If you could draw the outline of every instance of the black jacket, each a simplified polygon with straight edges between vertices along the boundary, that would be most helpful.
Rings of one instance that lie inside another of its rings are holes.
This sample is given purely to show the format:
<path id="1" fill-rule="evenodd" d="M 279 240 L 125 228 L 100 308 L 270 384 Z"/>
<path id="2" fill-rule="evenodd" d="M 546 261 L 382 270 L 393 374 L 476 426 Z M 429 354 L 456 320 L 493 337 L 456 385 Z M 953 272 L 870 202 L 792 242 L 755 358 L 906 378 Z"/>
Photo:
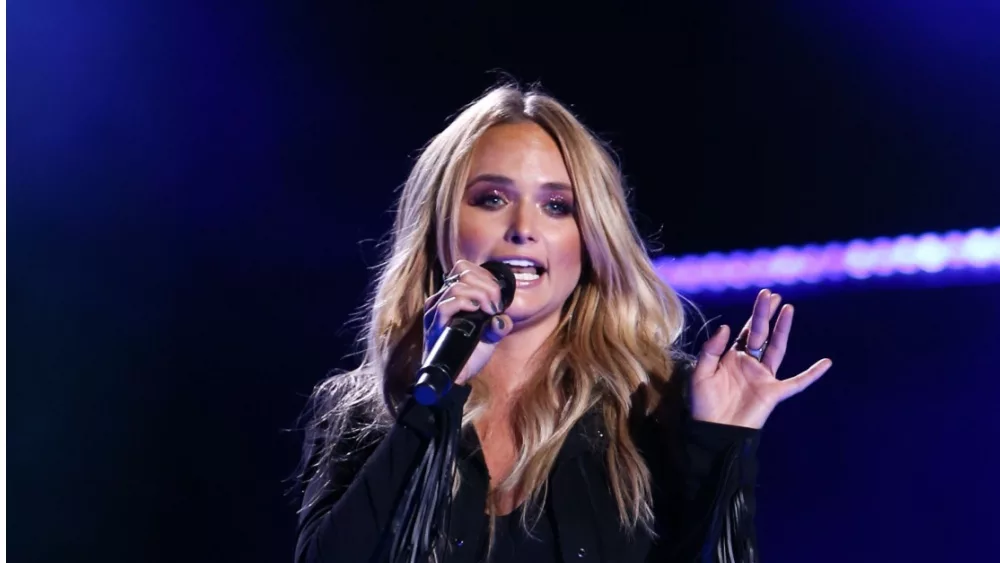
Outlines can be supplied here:
<path id="1" fill-rule="evenodd" d="M 660 415 L 636 417 L 631 430 L 653 476 L 657 540 L 640 528 L 630 535 L 618 525 L 616 503 L 608 485 L 604 454 L 607 438 L 598 412 L 592 412 L 578 422 L 559 453 L 549 481 L 549 497 L 562 561 L 625 562 L 656 561 L 757 562 L 754 522 L 758 430 L 692 420 L 681 408 L 678 416 Z M 396 423 L 382 439 L 360 447 L 345 441 L 342 452 L 349 454 L 347 461 L 337 463 L 306 484 L 299 520 L 296 561 L 300 563 L 341 562 L 366 562 L 371 560 L 416 461 L 433 429 L 434 408 L 448 408 L 459 417 L 471 389 L 456 385 L 439 407 L 427 408 L 409 400 L 401 411 Z M 454 500 L 451 522 L 452 552 L 446 562 L 478 562 L 485 539 L 487 519 L 485 511 L 488 482 L 484 471 L 473 471 L 471 464 L 483 463 L 475 431 L 464 431 L 458 464 L 463 483 Z"/>

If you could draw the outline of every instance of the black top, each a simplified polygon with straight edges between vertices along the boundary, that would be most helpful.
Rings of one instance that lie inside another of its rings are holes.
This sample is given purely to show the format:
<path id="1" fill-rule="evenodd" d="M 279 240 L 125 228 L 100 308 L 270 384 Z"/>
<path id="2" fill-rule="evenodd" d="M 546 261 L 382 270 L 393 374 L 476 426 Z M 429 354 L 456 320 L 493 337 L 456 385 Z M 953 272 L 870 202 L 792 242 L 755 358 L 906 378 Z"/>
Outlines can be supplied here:
<path id="1" fill-rule="evenodd" d="M 527 501 L 517 507 L 509 514 L 497 516 L 494 523 L 494 539 L 489 561 L 493 563 L 517 562 L 522 563 L 553 563 L 560 561 L 553 529 L 551 504 L 547 502 L 540 517 L 536 506 Z M 489 482 L 489 474 L 476 432 L 471 428 L 465 428 L 461 435 L 460 447 L 461 465 L 464 479 L 471 479 L 475 482 Z M 485 561 L 489 544 L 488 516 L 483 514 L 481 524 L 478 560 Z M 521 523 L 521 519 L 523 511 L 527 511 L 527 531 Z M 469 518 L 457 510 L 452 513 L 452 518 Z M 453 547 L 466 547 L 455 545 L 456 541 L 464 543 L 463 539 L 459 538 L 452 541 Z"/>
<path id="2" fill-rule="evenodd" d="M 517 562 L 522 563 L 554 563 L 560 560 L 551 521 L 551 511 L 547 510 L 536 520 L 534 511 L 530 512 L 528 522 L 529 528 L 527 532 L 521 523 L 521 514 L 525 507 L 520 507 L 510 514 L 497 517 L 494 542 L 490 562 L 497 563 Z M 483 555 L 488 541 L 484 539 L 483 544 Z"/>
<path id="3" fill-rule="evenodd" d="M 517 532 L 518 515 L 500 521 L 496 561 L 583 561 L 615 561 L 621 563 L 645 561 L 725 561 L 744 562 L 757 561 L 754 513 L 759 430 L 693 420 L 680 408 L 631 420 L 630 433 L 643 455 L 653 480 L 654 536 L 642 529 L 622 530 L 605 460 L 609 441 L 598 412 L 590 412 L 575 425 L 559 453 L 549 479 L 547 515 L 533 531 L 542 541 L 528 541 Z M 363 445 L 343 440 L 337 447 L 347 460 L 326 466 L 309 465 L 300 513 L 295 561 L 303 563 L 371 561 L 382 544 L 398 498 L 433 431 L 436 409 L 448 409 L 453 417 L 460 417 L 471 389 L 456 385 L 438 407 L 427 408 L 409 399 L 394 426 L 380 439 Z M 488 525 L 485 510 L 488 481 L 474 432 L 464 432 L 458 464 L 462 482 L 452 504 L 449 563 L 480 562 Z M 315 452 L 321 444 L 310 438 L 307 452 Z"/>

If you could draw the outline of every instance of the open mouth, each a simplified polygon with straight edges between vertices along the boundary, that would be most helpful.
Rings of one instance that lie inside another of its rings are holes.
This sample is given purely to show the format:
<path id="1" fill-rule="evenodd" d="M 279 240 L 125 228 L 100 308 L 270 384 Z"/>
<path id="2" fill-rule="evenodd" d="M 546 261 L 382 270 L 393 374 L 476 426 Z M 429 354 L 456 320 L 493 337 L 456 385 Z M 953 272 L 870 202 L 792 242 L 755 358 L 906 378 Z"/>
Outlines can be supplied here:
<path id="1" fill-rule="evenodd" d="M 530 260 L 514 259 L 502 261 L 510 266 L 515 278 L 519 282 L 530 282 L 538 280 L 545 273 L 546 269 L 536 262 Z"/>
<path id="2" fill-rule="evenodd" d="M 537 268 L 514 269 L 514 273 L 515 279 L 518 281 L 528 282 L 538 280 L 544 273 L 544 268 Z"/>

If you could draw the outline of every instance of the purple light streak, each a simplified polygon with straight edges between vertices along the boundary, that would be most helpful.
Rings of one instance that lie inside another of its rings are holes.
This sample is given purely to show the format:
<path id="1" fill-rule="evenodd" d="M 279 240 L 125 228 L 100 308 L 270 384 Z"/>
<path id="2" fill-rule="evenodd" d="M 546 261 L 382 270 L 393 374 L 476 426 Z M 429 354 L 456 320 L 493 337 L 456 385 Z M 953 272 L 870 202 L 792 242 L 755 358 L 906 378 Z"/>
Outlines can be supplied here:
<path id="1" fill-rule="evenodd" d="M 944 234 L 928 233 L 917 236 L 905 235 L 891 239 L 882 237 L 871 240 L 853 240 L 846 243 L 835 242 L 824 245 L 809 245 L 802 247 L 783 246 L 776 249 L 761 249 L 753 251 L 737 251 L 726 254 L 715 252 L 700 256 L 662 257 L 654 262 L 660 275 L 678 291 L 688 293 L 815 283 L 848 279 L 861 280 L 894 276 L 982 270 L 1000 267 L 1000 226 L 991 230 L 982 228 L 964 232 L 952 231 Z"/>

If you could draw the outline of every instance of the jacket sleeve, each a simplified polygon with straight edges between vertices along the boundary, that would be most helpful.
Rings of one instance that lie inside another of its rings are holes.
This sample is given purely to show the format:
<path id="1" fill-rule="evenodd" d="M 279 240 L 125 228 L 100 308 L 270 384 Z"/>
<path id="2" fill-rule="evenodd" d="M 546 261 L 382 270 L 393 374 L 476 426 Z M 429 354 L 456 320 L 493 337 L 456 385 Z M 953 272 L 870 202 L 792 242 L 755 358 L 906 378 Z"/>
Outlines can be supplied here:
<path id="1" fill-rule="evenodd" d="M 657 539 L 650 561 L 678 563 L 754 563 L 758 561 L 755 519 L 756 503 L 755 490 L 758 468 L 757 451 L 761 433 L 759 429 L 695 420 L 689 411 L 689 384 L 694 366 L 689 360 L 678 363 L 677 376 L 663 392 L 665 399 L 656 415 L 645 420 L 643 433 L 648 465 L 654 479 L 654 505 Z"/>
<path id="2" fill-rule="evenodd" d="M 679 447 L 672 454 L 673 485 L 666 506 L 666 519 L 671 525 L 669 547 L 669 561 L 711 563 L 754 563 L 758 561 L 755 519 L 756 504 L 755 489 L 757 473 L 757 451 L 760 431 L 756 429 L 699 421 L 688 418 L 681 423 Z"/>
<path id="3" fill-rule="evenodd" d="M 367 562 L 378 552 L 400 497 L 434 430 L 434 415 L 440 409 L 448 409 L 460 419 L 471 389 L 466 386 L 455 385 L 438 406 L 428 407 L 418 404 L 411 398 L 404 404 L 396 421 L 383 438 L 376 443 L 363 447 L 345 440 L 335 460 L 323 467 L 315 467 L 307 477 L 298 523 L 295 559 L 297 563 L 336 562 L 340 563 Z M 313 443 L 311 452 L 318 452 L 321 444 Z"/>

